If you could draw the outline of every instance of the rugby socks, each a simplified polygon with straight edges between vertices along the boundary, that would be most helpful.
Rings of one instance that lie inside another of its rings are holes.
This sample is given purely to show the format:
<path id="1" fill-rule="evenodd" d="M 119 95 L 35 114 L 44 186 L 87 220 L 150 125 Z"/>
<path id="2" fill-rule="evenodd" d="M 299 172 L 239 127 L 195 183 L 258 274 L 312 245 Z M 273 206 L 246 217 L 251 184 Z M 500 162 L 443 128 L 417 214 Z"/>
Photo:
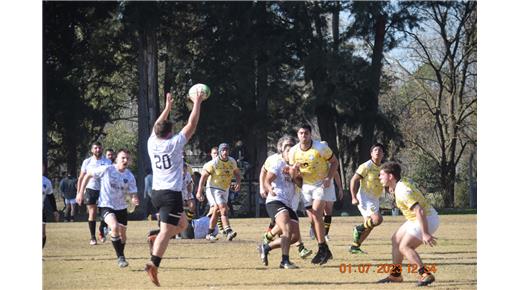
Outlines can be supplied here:
<path id="1" fill-rule="evenodd" d="M 269 253 L 270 249 L 271 251 L 271 246 L 270 248 L 269 244 L 263 244 L 262 246 L 264 249 L 264 251 L 266 254 Z"/>
<path id="2" fill-rule="evenodd" d="M 187 217 L 187 221 L 190 222 L 191 222 L 194 216 L 194 214 L 191 210 L 187 209 L 185 211 Z"/>
<path id="3" fill-rule="evenodd" d="M 284 264 L 289 262 L 289 255 L 282 255 L 282 263 Z"/>
<path id="4" fill-rule="evenodd" d="M 96 239 L 95 234 L 96 225 L 96 221 L 90 221 L 89 219 L 88 223 L 91 236 L 91 239 L 94 240 Z"/>
<path id="5" fill-rule="evenodd" d="M 217 224 L 219 229 L 219 232 L 225 232 L 224 229 L 222 222 L 221 216 L 218 212 L 217 220 Z"/>
<path id="6" fill-rule="evenodd" d="M 401 267 L 400 267 L 396 265 L 392 267 L 390 275 L 394 277 L 400 277 L 401 275 L 401 271 L 402 271 Z"/>
<path id="7" fill-rule="evenodd" d="M 325 215 L 323 219 L 324 219 L 325 235 L 328 235 L 332 220 L 332 216 L 330 215 Z"/>
<path id="8" fill-rule="evenodd" d="M 274 239 L 274 235 L 272 234 L 271 230 L 268 230 L 266 234 L 266 238 L 270 241 L 272 241 Z"/>
<path id="9" fill-rule="evenodd" d="M 326 242 L 322 242 L 324 243 L 319 243 L 318 246 L 319 246 L 319 250 L 327 250 L 328 248 L 328 246 Z"/>
<path id="10" fill-rule="evenodd" d="M 230 226 L 229 225 L 227 226 L 226 227 L 223 231 L 224 231 L 224 234 L 229 234 L 227 233 L 232 232 L 232 230 Z"/>
<path id="11" fill-rule="evenodd" d="M 157 267 L 159 267 L 161 262 L 162 258 L 157 256 L 152 255 L 151 258 L 151 262 Z"/>
<path id="12" fill-rule="evenodd" d="M 208 230 L 208 234 L 211 235 L 213 235 L 214 229 L 215 228 L 209 228 Z"/>
<path id="13" fill-rule="evenodd" d="M 117 257 L 124 256 L 124 245 L 121 240 L 120 236 L 113 236 L 111 239 L 113 246 L 116 252 Z"/>
<path id="14" fill-rule="evenodd" d="M 418 273 L 421 275 L 425 274 L 423 273 L 427 273 L 429 272 L 424 266 L 420 268 L 419 267 Z"/>

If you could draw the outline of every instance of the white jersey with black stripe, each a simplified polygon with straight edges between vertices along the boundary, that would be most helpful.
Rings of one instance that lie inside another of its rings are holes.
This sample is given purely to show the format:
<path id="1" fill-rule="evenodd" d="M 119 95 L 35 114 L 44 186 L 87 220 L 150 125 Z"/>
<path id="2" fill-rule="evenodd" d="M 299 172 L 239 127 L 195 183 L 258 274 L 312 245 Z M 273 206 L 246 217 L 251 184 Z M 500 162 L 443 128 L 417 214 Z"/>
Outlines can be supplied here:
<path id="1" fill-rule="evenodd" d="M 183 133 L 181 132 L 168 139 L 161 139 L 157 137 L 153 131 L 148 140 L 148 153 L 151 161 L 151 165 L 153 173 L 153 179 L 152 190 L 169 190 L 181 192 L 183 187 L 183 158 L 182 153 L 187 140 Z"/>

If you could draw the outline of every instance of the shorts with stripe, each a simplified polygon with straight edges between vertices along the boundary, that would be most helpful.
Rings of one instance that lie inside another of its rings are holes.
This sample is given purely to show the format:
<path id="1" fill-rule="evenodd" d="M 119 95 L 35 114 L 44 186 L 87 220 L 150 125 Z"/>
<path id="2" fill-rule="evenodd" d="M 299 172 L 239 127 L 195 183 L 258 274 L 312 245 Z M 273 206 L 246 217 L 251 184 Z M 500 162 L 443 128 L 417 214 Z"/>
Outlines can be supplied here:
<path id="1" fill-rule="evenodd" d="M 151 197 L 152 205 L 158 209 L 160 217 L 160 221 L 176 226 L 178 226 L 181 217 L 184 211 L 183 206 L 183 197 L 181 191 L 163 190 L 152 190 Z"/>
<path id="2" fill-rule="evenodd" d="M 101 207 L 100 210 L 101 215 L 103 219 L 104 220 L 108 215 L 113 214 L 114 214 L 118 223 L 122 225 L 127 226 L 128 222 L 128 215 L 127 210 L 126 208 L 121 210 L 115 210 L 111 208 L 107 207 Z"/>
<path id="3" fill-rule="evenodd" d="M 284 212 L 284 211 L 288 213 L 291 220 L 298 222 L 298 217 L 294 210 L 290 207 L 289 207 L 280 201 L 276 200 L 269 202 L 266 205 L 266 210 L 270 218 L 271 218 L 274 222 L 279 213 Z"/>

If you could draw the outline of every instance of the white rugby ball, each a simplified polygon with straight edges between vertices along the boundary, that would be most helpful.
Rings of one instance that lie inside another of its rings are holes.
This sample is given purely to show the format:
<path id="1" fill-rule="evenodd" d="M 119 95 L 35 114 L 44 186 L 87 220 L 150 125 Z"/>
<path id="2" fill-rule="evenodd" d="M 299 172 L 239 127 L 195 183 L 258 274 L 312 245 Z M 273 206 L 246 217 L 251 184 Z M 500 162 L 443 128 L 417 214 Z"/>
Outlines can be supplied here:
<path id="1" fill-rule="evenodd" d="M 207 85 L 198 83 L 194 85 L 189 89 L 188 96 L 190 100 L 197 95 L 197 94 L 200 90 L 203 94 L 202 95 L 202 99 L 203 101 L 209 98 L 209 97 L 211 93 L 210 89 Z"/>

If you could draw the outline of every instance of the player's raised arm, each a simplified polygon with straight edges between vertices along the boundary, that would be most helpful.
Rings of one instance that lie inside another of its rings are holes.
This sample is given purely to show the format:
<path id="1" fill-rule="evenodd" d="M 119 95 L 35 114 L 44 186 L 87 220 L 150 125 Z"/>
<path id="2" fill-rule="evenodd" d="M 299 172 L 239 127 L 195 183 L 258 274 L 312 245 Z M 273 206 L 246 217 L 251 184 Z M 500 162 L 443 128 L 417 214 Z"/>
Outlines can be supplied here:
<path id="1" fill-rule="evenodd" d="M 200 108 L 202 100 L 203 93 L 201 90 L 196 92 L 198 93 L 192 97 L 193 105 L 193 107 L 189 117 L 188 122 L 183 128 L 181 132 L 183 133 L 187 140 L 188 140 L 192 137 L 195 132 L 199 120 L 200 112 Z"/>
<path id="2" fill-rule="evenodd" d="M 154 126 L 158 124 L 159 122 L 167 120 L 172 107 L 173 101 L 172 95 L 169 91 L 166 95 L 165 103 L 165 107 L 164 109 L 154 124 Z"/>

